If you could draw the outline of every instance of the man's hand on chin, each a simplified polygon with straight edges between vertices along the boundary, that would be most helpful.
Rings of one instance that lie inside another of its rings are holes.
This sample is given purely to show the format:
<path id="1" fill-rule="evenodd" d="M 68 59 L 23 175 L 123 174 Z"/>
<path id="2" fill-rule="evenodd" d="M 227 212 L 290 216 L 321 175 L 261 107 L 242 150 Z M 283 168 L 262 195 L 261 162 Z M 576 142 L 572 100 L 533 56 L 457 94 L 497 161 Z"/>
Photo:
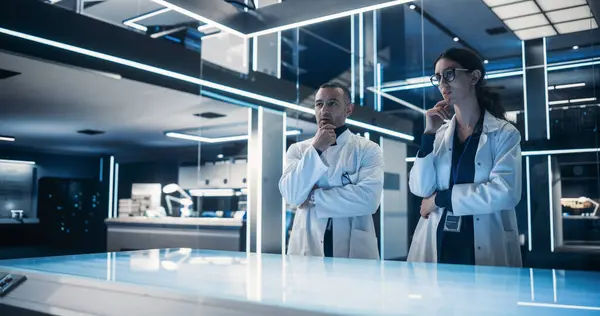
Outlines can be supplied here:
<path id="1" fill-rule="evenodd" d="M 311 190 L 311 191 L 308 196 L 306 200 L 299 206 L 299 209 L 303 209 L 309 206 L 311 202 L 310 203 L 311 197 L 312 195 L 315 190 L 318 189 L 318 186 L 315 184 Z"/>

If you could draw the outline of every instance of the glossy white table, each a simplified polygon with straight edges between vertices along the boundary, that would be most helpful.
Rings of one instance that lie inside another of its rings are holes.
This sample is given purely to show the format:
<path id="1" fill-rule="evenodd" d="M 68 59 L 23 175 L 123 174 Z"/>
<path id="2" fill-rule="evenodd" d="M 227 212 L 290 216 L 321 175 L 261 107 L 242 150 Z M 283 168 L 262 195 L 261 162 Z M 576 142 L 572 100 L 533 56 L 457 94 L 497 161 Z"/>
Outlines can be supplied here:
<path id="1" fill-rule="evenodd" d="M 73 311 L 97 315 L 194 315 L 249 315 L 304 315 L 310 313 L 345 315 L 524 315 L 546 316 L 555 315 L 600 315 L 600 273 L 569 271 L 481 267 L 340 259 L 264 255 L 185 249 L 156 250 L 0 261 L 0 271 L 26 274 L 28 280 L 4 298 L 0 298 L 0 303 L 46 311 L 54 310 L 66 315 Z"/>

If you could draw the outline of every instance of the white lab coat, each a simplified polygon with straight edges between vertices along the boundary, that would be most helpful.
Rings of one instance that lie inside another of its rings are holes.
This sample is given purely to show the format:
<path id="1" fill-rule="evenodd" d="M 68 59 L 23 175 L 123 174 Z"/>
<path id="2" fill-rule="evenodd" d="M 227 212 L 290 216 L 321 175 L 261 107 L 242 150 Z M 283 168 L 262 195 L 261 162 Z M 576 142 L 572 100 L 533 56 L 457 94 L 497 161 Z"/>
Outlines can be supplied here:
<path id="1" fill-rule="evenodd" d="M 288 255 L 324 256 L 323 241 L 328 218 L 333 218 L 333 257 L 343 257 L 369 259 L 379 259 L 379 255 L 372 214 L 376 212 L 379 205 L 383 188 L 383 157 L 381 148 L 376 144 L 347 130 L 336 139 L 336 145 L 329 148 L 320 156 L 312 144 L 312 139 L 294 144 L 288 149 L 286 165 L 279 184 L 280 192 L 288 203 L 297 206 L 302 204 L 308 197 L 314 185 L 318 186 L 314 193 L 314 205 L 297 209 L 288 246 Z M 348 173 L 351 184 L 343 185 L 342 178 L 343 173 Z"/>
<path id="2" fill-rule="evenodd" d="M 522 267 L 522 264 L 515 209 L 521 198 L 522 167 L 520 143 L 521 137 L 519 131 L 510 123 L 496 118 L 486 111 L 483 124 L 483 130 L 479 141 L 475 159 L 476 166 L 474 184 L 454 184 L 451 198 L 454 215 L 474 215 L 475 263 L 481 265 Z M 422 158 L 417 158 L 410 172 L 409 186 L 412 193 L 423 198 L 431 196 L 434 192 L 449 189 L 452 158 L 452 149 L 456 120 L 454 116 L 451 121 L 440 128 L 436 133 L 433 152 Z M 415 230 L 407 261 L 437 262 L 437 228 L 444 210 L 439 208 L 426 219 L 421 217 Z"/>

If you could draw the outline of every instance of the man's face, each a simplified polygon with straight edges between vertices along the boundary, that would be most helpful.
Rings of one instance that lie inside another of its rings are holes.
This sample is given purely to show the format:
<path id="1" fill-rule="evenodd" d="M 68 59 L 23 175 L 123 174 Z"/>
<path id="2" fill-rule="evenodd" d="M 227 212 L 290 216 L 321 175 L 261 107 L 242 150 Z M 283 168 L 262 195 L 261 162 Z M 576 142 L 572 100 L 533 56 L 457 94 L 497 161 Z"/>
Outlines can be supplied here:
<path id="1" fill-rule="evenodd" d="M 327 124 L 331 124 L 337 127 L 343 126 L 347 117 L 352 113 L 353 108 L 353 104 L 348 101 L 342 89 L 338 88 L 320 88 L 316 94 L 315 107 L 315 113 L 318 126 L 320 127 Z"/>

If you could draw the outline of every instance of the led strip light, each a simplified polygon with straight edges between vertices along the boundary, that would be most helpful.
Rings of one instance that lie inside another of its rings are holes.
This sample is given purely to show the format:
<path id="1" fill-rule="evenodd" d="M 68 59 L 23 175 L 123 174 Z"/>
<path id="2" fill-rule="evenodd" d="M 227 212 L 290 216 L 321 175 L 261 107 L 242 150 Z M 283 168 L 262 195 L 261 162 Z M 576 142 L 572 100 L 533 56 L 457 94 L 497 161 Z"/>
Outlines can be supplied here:
<path id="1" fill-rule="evenodd" d="M 194 135 L 182 133 L 174 132 L 167 132 L 165 135 L 169 137 L 188 140 L 201 142 L 208 143 L 221 143 L 226 142 L 237 141 L 248 140 L 249 136 L 247 135 L 242 135 L 225 137 L 211 138 Z M 302 134 L 300 130 L 286 130 L 286 136 L 293 136 Z"/>
<path id="2" fill-rule="evenodd" d="M 413 1 L 414 0 L 396 0 L 346 11 L 306 20 L 272 28 L 255 32 L 249 34 L 245 34 L 208 18 L 163 0 L 151 0 L 157 3 L 185 15 L 204 23 L 210 24 L 222 30 L 236 35 L 242 37 L 249 38 L 283 31 L 319 23 L 344 17 L 394 6 Z"/>
<path id="3" fill-rule="evenodd" d="M 176 79 L 200 85 L 206 87 L 264 102 L 281 107 L 313 115 L 315 114 L 315 110 L 306 107 L 258 94 L 231 87 L 167 70 L 114 56 L 59 42 L 3 28 L 0 27 L 0 33 L 58 48 L 77 53 L 127 66 Z M 363 128 L 383 134 L 411 141 L 415 140 L 413 136 L 354 120 L 348 119 L 345 123 L 358 127 Z"/>
<path id="4" fill-rule="evenodd" d="M 579 149 L 570 149 L 548 150 L 526 151 L 522 151 L 522 156 L 526 157 L 527 156 L 551 155 L 568 154 L 587 153 L 591 153 L 600 152 L 600 148 L 583 148 Z M 404 160 L 407 162 L 415 162 L 416 157 L 409 157 Z"/>
<path id="5" fill-rule="evenodd" d="M 163 9 L 156 10 L 146 14 L 124 21 L 123 22 L 124 25 L 134 28 L 143 32 L 147 32 L 147 27 L 137 23 L 136 22 L 155 16 L 171 11 L 171 9 L 169 8 L 161 8 Z"/>

